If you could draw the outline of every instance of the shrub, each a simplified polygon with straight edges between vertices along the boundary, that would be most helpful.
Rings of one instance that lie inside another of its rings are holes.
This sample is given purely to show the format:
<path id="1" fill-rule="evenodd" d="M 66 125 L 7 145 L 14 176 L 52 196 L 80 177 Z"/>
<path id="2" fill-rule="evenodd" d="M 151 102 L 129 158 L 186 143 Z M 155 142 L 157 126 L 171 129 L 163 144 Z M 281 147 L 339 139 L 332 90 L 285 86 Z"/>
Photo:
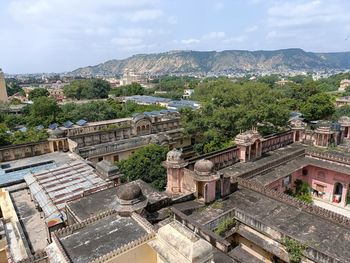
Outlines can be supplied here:
<path id="1" fill-rule="evenodd" d="M 282 243 L 285 247 L 288 253 L 289 257 L 291 263 L 297 263 L 301 262 L 303 255 L 304 251 L 309 247 L 305 244 L 302 244 L 302 243 L 296 240 L 292 239 L 288 237 L 284 237 L 286 238 L 283 238 Z"/>
<path id="2" fill-rule="evenodd" d="M 219 235 L 221 235 L 225 233 L 227 231 L 236 225 L 236 220 L 234 218 L 230 218 L 228 217 L 219 223 L 218 225 L 214 230 L 215 233 Z"/>

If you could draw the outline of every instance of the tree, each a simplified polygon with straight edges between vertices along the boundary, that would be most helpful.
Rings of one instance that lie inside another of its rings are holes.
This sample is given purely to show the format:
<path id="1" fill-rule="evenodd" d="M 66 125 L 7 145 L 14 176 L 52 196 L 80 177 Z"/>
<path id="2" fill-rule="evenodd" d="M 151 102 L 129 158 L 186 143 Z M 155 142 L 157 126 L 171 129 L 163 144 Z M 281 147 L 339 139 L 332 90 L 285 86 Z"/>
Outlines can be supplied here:
<path id="1" fill-rule="evenodd" d="M 21 93 L 19 94 L 24 95 L 24 92 L 22 88 L 18 83 L 17 80 L 13 79 L 12 79 L 6 82 L 7 93 L 9 97 L 10 96 L 11 96 L 17 93 Z"/>
<path id="2" fill-rule="evenodd" d="M 11 144 L 10 135 L 7 133 L 8 129 L 6 125 L 2 123 L 0 123 L 0 146 L 4 146 L 9 145 Z"/>
<path id="3" fill-rule="evenodd" d="M 109 93 L 117 97 L 124 96 L 140 95 L 144 95 L 146 92 L 145 90 L 140 84 L 136 83 L 131 83 L 133 84 L 123 86 L 118 88 L 112 89 Z"/>
<path id="4" fill-rule="evenodd" d="M 44 130 L 38 131 L 33 128 L 31 128 L 26 131 L 27 132 L 16 131 L 11 137 L 11 143 L 14 144 L 18 144 L 32 142 L 36 142 L 47 139 L 48 137 L 46 130 Z"/>
<path id="5" fill-rule="evenodd" d="M 43 97 L 39 97 L 34 99 L 34 104 L 30 105 L 29 112 L 29 116 L 27 116 L 27 122 L 29 126 L 33 126 L 42 124 L 43 125 L 48 125 L 51 123 L 56 122 L 56 119 L 60 110 L 60 109 L 57 103 L 53 98 Z"/>
<path id="6" fill-rule="evenodd" d="M 47 89 L 43 88 L 37 88 L 33 89 L 33 90 L 29 92 L 28 99 L 31 100 L 36 99 L 34 98 L 44 97 L 48 97 L 49 95 L 49 93 Z"/>
<path id="7" fill-rule="evenodd" d="M 66 97 L 70 98 L 74 98 L 78 100 L 83 99 L 91 99 L 108 98 L 108 94 L 111 88 L 110 84 L 106 81 L 101 79 L 85 79 L 81 80 L 75 80 L 69 85 L 65 86 L 64 89 L 64 93 Z"/>
<path id="8" fill-rule="evenodd" d="M 329 95 L 325 93 L 320 93 L 309 97 L 306 102 L 302 105 L 301 110 L 304 116 L 307 120 L 315 120 L 328 119 L 335 111 L 335 106 L 333 100 L 333 98 Z"/>
<path id="9" fill-rule="evenodd" d="M 141 179 L 147 183 L 149 183 L 159 190 L 164 190 L 166 185 L 167 178 L 166 169 L 162 166 L 162 162 L 165 161 L 168 149 L 165 147 L 153 144 L 151 144 L 146 146 L 132 154 L 130 156 L 127 160 L 123 160 L 117 163 L 121 171 L 129 181 L 133 181 L 139 179 Z"/>

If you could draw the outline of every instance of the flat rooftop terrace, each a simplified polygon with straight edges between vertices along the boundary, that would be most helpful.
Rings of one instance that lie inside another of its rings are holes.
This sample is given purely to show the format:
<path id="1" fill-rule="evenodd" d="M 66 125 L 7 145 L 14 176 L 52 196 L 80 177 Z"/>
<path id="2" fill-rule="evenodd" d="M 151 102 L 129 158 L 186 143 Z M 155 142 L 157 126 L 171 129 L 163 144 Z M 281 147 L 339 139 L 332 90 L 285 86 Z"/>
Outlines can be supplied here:
<path id="1" fill-rule="evenodd" d="M 306 147 L 299 144 L 291 144 L 279 149 L 263 154 L 261 158 L 253 161 L 244 163 L 240 162 L 233 165 L 220 170 L 223 173 L 228 176 L 235 177 L 239 177 L 247 173 L 257 170 L 262 170 L 265 166 L 274 162 L 282 162 L 289 157 L 293 160 L 293 156 L 298 155 L 298 153 L 302 154 L 302 152 Z"/>
<path id="2" fill-rule="evenodd" d="M 35 205 L 27 191 L 27 189 L 17 190 L 19 191 L 9 192 L 13 203 L 18 217 L 22 224 L 23 229 L 26 235 L 27 241 L 34 251 L 42 250 L 48 245 L 47 240 L 47 235 L 46 228 L 45 219 L 40 217 L 40 213 L 35 207 Z"/>
<path id="3" fill-rule="evenodd" d="M 31 157 L 12 161 L 8 162 L 1 163 L 0 168 L 0 187 L 8 186 L 9 185 L 24 182 L 24 176 L 35 173 L 40 172 L 47 169 L 52 169 L 60 166 L 74 159 L 74 157 L 72 154 L 60 152 L 55 152 L 37 156 Z"/>
<path id="4" fill-rule="evenodd" d="M 350 175 L 350 167 L 345 166 L 334 163 L 330 163 L 330 162 L 312 158 L 310 157 L 300 157 L 295 159 L 271 169 L 271 170 L 265 173 L 259 174 L 257 176 L 251 177 L 251 179 L 260 183 L 265 186 L 270 184 L 277 180 L 285 177 L 305 167 L 309 166 L 313 166 L 325 169 L 328 169 L 336 172 Z"/>
<path id="5" fill-rule="evenodd" d="M 146 235 L 148 233 L 140 224 L 130 217 L 121 217 L 115 214 L 99 220 L 73 232 L 72 234 L 59 238 L 60 241 L 65 251 L 73 263 L 83 263 L 90 262 L 110 252 Z"/>
<path id="6" fill-rule="evenodd" d="M 114 209 L 120 204 L 117 200 L 117 194 L 116 196 L 118 186 L 117 186 L 88 195 L 83 197 L 78 200 L 70 202 L 67 205 L 69 208 L 81 221 L 89 218 L 99 213 Z M 169 197 L 164 194 L 157 191 L 148 184 L 141 180 L 137 180 L 127 184 L 137 184 L 142 190 L 143 195 L 147 197 L 149 203 L 156 202 L 160 200 Z"/>
<path id="7" fill-rule="evenodd" d="M 349 262 L 350 256 L 349 243 L 350 245 L 350 229 L 344 226 L 339 225 L 329 220 L 324 219 L 303 211 L 297 208 L 276 200 L 254 191 L 241 187 L 230 195 L 228 199 L 221 201 L 222 205 L 222 209 L 215 209 L 208 205 L 206 209 L 201 208 L 194 211 L 194 212 L 188 216 L 198 223 L 204 225 L 212 221 L 223 213 L 232 209 L 240 210 L 247 215 L 250 216 L 259 222 L 300 241 L 306 243 L 311 244 L 310 246 L 321 252 L 338 259 L 342 262 Z"/>

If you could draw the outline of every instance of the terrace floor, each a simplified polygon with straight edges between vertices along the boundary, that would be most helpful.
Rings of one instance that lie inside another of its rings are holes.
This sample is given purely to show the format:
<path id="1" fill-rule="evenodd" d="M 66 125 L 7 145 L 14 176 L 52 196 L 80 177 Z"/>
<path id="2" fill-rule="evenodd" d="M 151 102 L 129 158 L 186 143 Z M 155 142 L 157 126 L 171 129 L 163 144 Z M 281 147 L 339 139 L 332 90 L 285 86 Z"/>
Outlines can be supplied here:
<path id="1" fill-rule="evenodd" d="M 36 208 L 34 203 L 31 199 L 30 195 L 27 193 L 27 189 L 23 189 L 15 192 L 10 192 L 11 197 L 13 201 L 16 211 L 18 217 L 22 224 L 23 229 L 26 234 L 28 243 L 30 244 L 34 251 L 43 250 L 47 245 L 47 237 L 45 219 L 40 217 L 40 214 Z"/>
<path id="2" fill-rule="evenodd" d="M 315 199 L 313 199 L 314 204 L 323 208 L 334 212 L 350 218 L 350 209 L 348 208 L 339 207 L 339 206 L 328 203 L 327 202 Z"/>

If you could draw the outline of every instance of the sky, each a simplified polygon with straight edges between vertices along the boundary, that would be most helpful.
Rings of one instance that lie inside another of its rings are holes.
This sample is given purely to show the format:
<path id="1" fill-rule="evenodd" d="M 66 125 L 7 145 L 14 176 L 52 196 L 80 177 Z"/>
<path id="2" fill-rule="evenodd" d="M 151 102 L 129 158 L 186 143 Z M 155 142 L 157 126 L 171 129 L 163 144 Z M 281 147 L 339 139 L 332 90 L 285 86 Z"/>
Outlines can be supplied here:
<path id="1" fill-rule="evenodd" d="M 218 51 L 231 49 L 250 50 L 271 50 L 289 48 L 301 48 L 307 51 L 322 52 L 350 51 L 350 0 L 171 0 L 0 0 L 0 67 L 6 73 L 67 72 L 83 66 L 94 65 L 113 59 L 122 59 L 135 54 L 164 52 L 171 50 L 214 50 Z"/>

